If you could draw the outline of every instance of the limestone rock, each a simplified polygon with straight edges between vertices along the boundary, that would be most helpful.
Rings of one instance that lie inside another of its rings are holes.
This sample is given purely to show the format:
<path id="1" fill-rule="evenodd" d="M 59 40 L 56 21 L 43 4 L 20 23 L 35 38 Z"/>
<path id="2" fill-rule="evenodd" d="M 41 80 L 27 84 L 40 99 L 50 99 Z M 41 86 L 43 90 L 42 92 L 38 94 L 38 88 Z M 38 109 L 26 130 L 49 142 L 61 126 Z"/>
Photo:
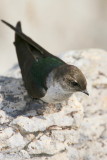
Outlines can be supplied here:
<path id="1" fill-rule="evenodd" d="M 0 139 L 1 145 L 0 147 L 1 157 L 9 159 L 13 158 L 14 159 L 29 158 L 33 159 L 33 157 L 42 157 L 47 155 L 48 157 L 53 156 L 53 157 L 61 153 L 66 151 L 67 146 L 77 144 L 79 139 L 79 129 L 83 119 L 83 107 L 78 101 L 74 95 L 68 100 L 67 105 L 65 102 L 58 106 L 58 105 L 49 106 L 40 101 L 33 100 L 28 96 L 23 84 L 22 80 L 17 77 L 19 70 L 16 69 L 7 75 L 10 76 L 12 74 L 17 76 L 15 77 L 0 77 L 0 88 L 1 92 L 0 105 L 0 120 L 1 128 Z M 16 72 L 16 74 L 12 73 Z"/>
<path id="2" fill-rule="evenodd" d="M 0 124 L 3 124 L 9 122 L 9 121 L 8 117 L 4 111 L 0 110 Z"/>
<path id="3" fill-rule="evenodd" d="M 28 145 L 28 150 L 27 148 L 28 153 L 33 154 L 42 154 L 44 153 L 48 155 L 53 155 L 61 151 L 64 151 L 66 147 L 64 144 L 64 143 L 59 142 L 56 140 L 51 138 L 51 137 L 44 135 L 42 136 L 37 140 L 36 139 Z"/>
<path id="4" fill-rule="evenodd" d="M 18 67 L 14 67 L 7 73 L 7 77 L 0 77 L 0 160 L 20 160 L 24 159 L 35 160 L 63 160 L 88 160 L 106 160 L 107 158 L 107 88 L 107 52 L 100 50 L 87 50 L 85 51 L 72 51 L 62 55 L 61 56 L 67 63 L 76 65 L 83 71 L 87 78 L 88 82 L 88 88 L 90 95 L 89 97 L 81 93 L 78 93 L 74 95 L 68 100 L 68 104 L 62 102 L 62 105 L 50 106 L 40 101 L 33 101 L 27 94 L 22 82 L 20 72 Z"/>
<path id="5" fill-rule="evenodd" d="M 62 55 L 62 59 L 64 59 L 67 63 L 76 65 L 77 66 L 81 69 L 86 76 L 86 77 L 88 81 L 88 89 L 90 96 L 88 97 L 79 93 L 76 94 L 78 100 L 83 104 L 84 108 L 84 119 L 80 129 L 80 139 L 78 145 L 76 145 L 79 154 L 79 158 L 82 159 L 87 160 L 96 160 L 94 159 L 101 160 L 106 160 L 107 158 L 107 52 L 102 50 L 92 49 L 88 49 L 90 50 L 82 51 L 72 51 Z"/>

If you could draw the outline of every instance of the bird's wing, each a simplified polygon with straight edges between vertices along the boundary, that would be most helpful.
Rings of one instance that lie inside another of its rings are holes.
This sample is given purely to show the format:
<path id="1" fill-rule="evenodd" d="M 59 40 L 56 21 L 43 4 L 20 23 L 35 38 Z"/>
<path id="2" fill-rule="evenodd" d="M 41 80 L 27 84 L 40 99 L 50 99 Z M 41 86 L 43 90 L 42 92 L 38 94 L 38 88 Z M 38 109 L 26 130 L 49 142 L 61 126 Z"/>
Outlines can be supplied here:
<path id="1" fill-rule="evenodd" d="M 55 58 L 59 59 L 59 61 L 63 61 L 61 59 L 53 55 L 47 51 L 45 49 L 35 42 L 30 38 L 23 33 L 22 32 L 18 27 L 15 27 L 10 24 L 7 22 L 3 20 L 0 20 L 16 32 L 17 35 L 24 40 L 30 45 L 32 46 L 32 50 L 33 50 L 33 46 L 39 53 L 39 55 L 44 56 L 42 57 L 51 56 Z M 36 51 L 34 54 L 36 55 Z M 21 22 L 20 25 L 21 27 Z"/>
<path id="2" fill-rule="evenodd" d="M 21 68 L 22 75 L 25 85 L 26 88 L 30 96 L 31 96 L 34 98 L 41 98 L 45 95 L 47 90 L 45 82 L 47 76 L 51 70 L 65 63 L 65 62 L 60 59 L 57 57 L 51 54 L 36 43 L 30 38 L 23 33 L 22 34 L 21 23 L 19 22 L 17 23 L 16 28 L 11 25 L 8 23 L 2 20 L 2 22 L 9 26 L 11 28 L 15 31 L 15 42 L 14 42 L 16 49 L 18 59 L 20 68 Z"/>

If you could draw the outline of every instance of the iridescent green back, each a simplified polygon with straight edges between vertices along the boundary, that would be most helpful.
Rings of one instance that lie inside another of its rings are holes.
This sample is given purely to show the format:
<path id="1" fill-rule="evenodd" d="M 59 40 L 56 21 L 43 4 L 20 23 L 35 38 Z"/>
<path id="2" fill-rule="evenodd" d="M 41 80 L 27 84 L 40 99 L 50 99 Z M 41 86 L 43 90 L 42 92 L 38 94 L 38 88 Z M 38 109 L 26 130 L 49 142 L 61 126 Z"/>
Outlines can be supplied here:
<path id="1" fill-rule="evenodd" d="M 38 85 L 44 86 L 45 87 L 46 77 L 53 69 L 59 66 L 64 64 L 64 62 L 59 59 L 52 57 L 47 57 L 45 58 L 41 58 L 37 60 L 39 61 L 34 61 L 36 62 L 32 65 L 31 72 L 32 77 L 35 82 L 39 84 Z"/>

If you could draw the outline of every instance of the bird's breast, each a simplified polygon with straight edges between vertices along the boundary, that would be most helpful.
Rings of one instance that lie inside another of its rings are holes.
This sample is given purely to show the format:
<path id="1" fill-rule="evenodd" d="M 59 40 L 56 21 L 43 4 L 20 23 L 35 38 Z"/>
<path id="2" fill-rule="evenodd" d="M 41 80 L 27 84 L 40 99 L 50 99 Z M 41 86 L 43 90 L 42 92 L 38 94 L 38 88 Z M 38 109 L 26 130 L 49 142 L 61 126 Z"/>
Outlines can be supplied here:
<path id="1" fill-rule="evenodd" d="M 71 93 L 66 92 L 62 87 L 60 84 L 61 83 L 55 82 L 51 85 L 50 86 L 47 91 L 46 95 L 42 98 L 42 100 L 48 103 L 60 103 L 60 102 L 65 100 L 69 98 L 71 95 Z"/>

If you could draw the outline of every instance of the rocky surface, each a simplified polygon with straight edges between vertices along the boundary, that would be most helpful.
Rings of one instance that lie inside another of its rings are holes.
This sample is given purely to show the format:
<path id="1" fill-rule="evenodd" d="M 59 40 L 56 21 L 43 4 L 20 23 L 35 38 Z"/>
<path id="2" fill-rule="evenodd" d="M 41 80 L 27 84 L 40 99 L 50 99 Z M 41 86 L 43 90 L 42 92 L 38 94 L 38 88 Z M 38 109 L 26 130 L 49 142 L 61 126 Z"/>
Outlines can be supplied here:
<path id="1" fill-rule="evenodd" d="M 22 82 L 19 68 L 16 66 L 9 70 L 5 77 L 0 77 L 0 160 L 20 160 L 24 159 L 39 160 L 80 160 L 107 160 L 107 70 L 107 52 L 100 50 L 93 50 L 79 51 L 74 51 L 63 54 L 61 56 L 66 62 L 70 64 L 74 64 L 79 67 L 83 71 L 87 78 L 88 82 L 88 88 L 90 95 L 89 97 L 81 93 L 78 93 L 74 95 L 69 99 L 68 103 L 62 103 L 62 105 L 50 106 L 41 102 L 30 99 L 24 87 Z"/>

